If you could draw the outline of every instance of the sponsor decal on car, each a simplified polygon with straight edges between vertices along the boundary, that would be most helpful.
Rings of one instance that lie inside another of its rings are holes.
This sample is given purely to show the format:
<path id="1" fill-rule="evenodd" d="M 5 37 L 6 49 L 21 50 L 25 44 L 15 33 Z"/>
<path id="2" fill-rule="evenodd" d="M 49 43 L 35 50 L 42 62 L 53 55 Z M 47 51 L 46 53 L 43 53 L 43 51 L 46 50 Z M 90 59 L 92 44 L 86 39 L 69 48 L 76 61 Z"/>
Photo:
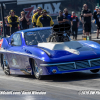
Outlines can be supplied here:
<path id="1" fill-rule="evenodd" d="M 13 65 L 11 66 L 15 67 L 19 67 L 18 63 L 17 63 L 16 59 L 12 59 L 12 61 Z"/>

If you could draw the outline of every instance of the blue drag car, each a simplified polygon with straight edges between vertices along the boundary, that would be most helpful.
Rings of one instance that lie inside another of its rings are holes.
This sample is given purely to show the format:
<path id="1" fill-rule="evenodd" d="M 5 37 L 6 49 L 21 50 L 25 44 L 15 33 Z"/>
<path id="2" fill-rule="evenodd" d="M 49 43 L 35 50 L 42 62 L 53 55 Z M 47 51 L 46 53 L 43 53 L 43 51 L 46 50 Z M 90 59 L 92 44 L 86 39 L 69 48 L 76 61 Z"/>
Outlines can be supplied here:
<path id="1" fill-rule="evenodd" d="M 5 74 L 10 75 L 10 74 L 25 75 L 36 75 L 34 76 L 38 79 L 41 79 L 43 76 L 48 75 L 60 74 L 74 72 L 82 71 L 86 70 L 90 70 L 95 73 L 99 71 L 100 67 L 100 46 L 98 43 L 91 41 L 73 41 L 69 39 L 69 41 L 61 42 L 47 42 L 47 38 L 52 34 L 52 30 L 51 27 L 45 27 L 43 28 L 36 28 L 24 30 L 16 32 L 9 37 L 5 38 L 2 38 L 0 41 L 0 49 L 1 65 L 5 73 Z"/>

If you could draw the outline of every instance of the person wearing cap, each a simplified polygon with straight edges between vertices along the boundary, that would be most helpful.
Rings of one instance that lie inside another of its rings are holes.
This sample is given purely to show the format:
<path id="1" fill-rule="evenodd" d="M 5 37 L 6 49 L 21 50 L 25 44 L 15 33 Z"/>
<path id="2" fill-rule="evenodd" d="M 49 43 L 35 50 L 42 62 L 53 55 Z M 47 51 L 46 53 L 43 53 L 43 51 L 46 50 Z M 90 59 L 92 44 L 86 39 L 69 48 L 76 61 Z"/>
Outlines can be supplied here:
<path id="1" fill-rule="evenodd" d="M 33 16 L 32 18 L 33 28 L 37 27 L 36 24 L 38 17 L 41 15 L 42 9 L 41 7 L 38 7 L 37 11 Z"/>
<path id="2" fill-rule="evenodd" d="M 10 35 L 19 30 L 18 27 L 19 29 L 19 20 L 18 16 L 15 15 L 15 11 L 14 10 L 10 10 L 10 16 L 8 17 L 8 21 L 10 28 Z"/>
<path id="3" fill-rule="evenodd" d="M 28 25 L 29 19 L 25 16 L 25 12 L 23 10 L 21 13 L 21 16 L 19 20 L 20 22 L 20 28 L 21 30 L 26 29 L 28 29 Z"/>
<path id="4" fill-rule="evenodd" d="M 81 12 L 81 22 L 83 17 L 83 27 L 85 32 L 85 36 L 86 34 L 88 37 L 91 32 L 91 20 L 92 14 L 90 10 L 90 8 L 89 10 L 87 4 L 84 4 L 83 6 L 83 10 Z"/>
<path id="5" fill-rule="evenodd" d="M 100 7 L 96 6 L 94 12 L 93 13 L 93 17 L 95 20 L 95 25 L 96 23 L 96 16 L 99 8 Z"/>
<path id="6" fill-rule="evenodd" d="M 77 16 L 76 16 L 74 11 L 72 11 L 71 22 L 72 27 L 73 39 L 75 38 L 76 41 L 77 39 L 77 35 L 79 24 L 79 20 Z"/>
<path id="7" fill-rule="evenodd" d="M 37 26 L 40 27 L 47 27 L 55 25 L 54 24 L 53 20 L 52 19 L 48 14 L 47 16 L 47 12 L 44 8 L 44 10 L 42 10 L 42 14 L 39 18 L 38 16 L 37 22 Z"/>
<path id="8" fill-rule="evenodd" d="M 57 20 L 59 24 L 65 23 L 66 21 L 70 21 L 66 18 L 65 17 L 64 15 L 63 17 L 63 11 L 60 10 L 59 12 L 59 16 L 57 16 Z"/>

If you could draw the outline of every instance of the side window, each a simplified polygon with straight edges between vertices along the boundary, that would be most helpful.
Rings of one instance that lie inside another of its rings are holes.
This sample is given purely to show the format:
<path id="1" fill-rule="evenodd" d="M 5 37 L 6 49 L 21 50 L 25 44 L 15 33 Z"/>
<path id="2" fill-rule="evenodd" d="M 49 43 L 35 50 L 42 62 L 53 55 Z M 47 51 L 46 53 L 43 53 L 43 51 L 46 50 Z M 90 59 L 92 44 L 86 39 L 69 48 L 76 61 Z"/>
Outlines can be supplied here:
<path id="1" fill-rule="evenodd" d="M 22 44 L 21 39 L 21 35 L 17 33 L 18 34 L 14 34 L 12 37 L 12 41 L 11 39 L 12 43 L 10 43 L 14 46 L 20 46 Z"/>

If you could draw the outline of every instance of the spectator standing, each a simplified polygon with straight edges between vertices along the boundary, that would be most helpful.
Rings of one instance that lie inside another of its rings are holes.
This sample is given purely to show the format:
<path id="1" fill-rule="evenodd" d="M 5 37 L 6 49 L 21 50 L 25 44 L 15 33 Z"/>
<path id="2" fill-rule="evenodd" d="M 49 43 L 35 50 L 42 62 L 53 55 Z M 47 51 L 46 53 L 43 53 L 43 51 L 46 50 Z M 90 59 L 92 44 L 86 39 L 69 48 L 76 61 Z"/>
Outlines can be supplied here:
<path id="1" fill-rule="evenodd" d="M 66 19 L 68 20 L 64 23 L 67 23 L 71 25 L 71 14 L 68 13 L 68 9 L 66 7 L 63 11 L 63 14 L 65 18 Z M 67 34 L 70 38 L 71 28 L 69 32 L 67 32 Z"/>
<path id="2" fill-rule="evenodd" d="M 89 35 L 91 31 L 91 20 L 92 14 L 90 10 L 89 8 L 88 10 L 87 4 L 84 4 L 83 7 L 83 9 L 81 13 L 81 22 L 83 17 L 83 26 L 85 33 L 85 35 L 89 36 Z"/>
<path id="3" fill-rule="evenodd" d="M 84 24 L 83 17 L 81 17 L 81 13 L 80 11 L 80 20 L 82 24 L 83 28 L 83 35 L 85 35 L 84 26 Z M 83 10 L 84 9 L 83 6 L 81 12 Z"/>
<path id="4" fill-rule="evenodd" d="M 59 24 L 65 23 L 66 21 L 70 21 L 64 16 L 63 15 L 63 11 L 60 10 L 59 12 L 59 16 L 57 16 L 57 20 Z"/>
<path id="5" fill-rule="evenodd" d="M 65 13 L 63 14 L 66 19 L 68 20 L 65 22 L 71 24 L 71 14 L 68 13 L 68 9 L 66 7 L 63 12 Z"/>
<path id="6" fill-rule="evenodd" d="M 42 9 L 41 7 L 38 7 L 37 12 L 33 15 L 32 20 L 33 28 L 37 27 L 37 25 L 36 25 L 38 17 L 41 15 Z"/>
<path id="7" fill-rule="evenodd" d="M 100 7 L 95 17 L 97 26 L 97 39 L 99 39 L 99 35 L 100 27 Z"/>
<path id="8" fill-rule="evenodd" d="M 5 27 L 5 34 L 9 36 L 10 34 L 10 28 L 7 20 L 8 16 L 6 17 L 4 17 Z M 3 30 L 3 23 L 0 24 L 1 30 Z"/>
<path id="9" fill-rule="evenodd" d="M 96 6 L 94 12 L 93 13 L 93 17 L 95 20 L 95 25 L 96 23 L 96 16 L 99 8 L 100 7 Z"/>
<path id="10" fill-rule="evenodd" d="M 38 10 L 33 10 L 33 14 L 35 14 L 37 11 Z"/>
<path id="11" fill-rule="evenodd" d="M 71 22 L 72 27 L 73 39 L 75 38 L 76 41 L 77 39 L 77 35 L 79 24 L 79 20 L 77 16 L 76 16 L 74 11 L 72 11 Z"/>
<path id="12" fill-rule="evenodd" d="M 14 10 L 10 10 L 10 16 L 8 17 L 8 21 L 10 28 L 10 35 L 19 30 L 18 28 L 19 26 L 19 20 L 18 16 L 15 15 L 15 11 Z"/>
<path id="13" fill-rule="evenodd" d="M 33 10 L 33 15 L 31 17 L 32 23 L 33 21 L 33 17 L 37 11 L 38 10 Z"/>
<path id="14" fill-rule="evenodd" d="M 10 16 L 8 16 L 4 18 L 5 22 L 5 29 L 6 35 L 10 36 L 10 27 L 8 23 L 8 17 Z"/>
<path id="15" fill-rule="evenodd" d="M 39 18 L 38 16 L 37 22 L 37 26 L 40 27 L 46 27 L 54 25 L 54 23 L 52 19 L 48 14 L 47 16 L 47 12 L 44 8 L 44 10 L 42 10 L 42 14 Z"/>
<path id="16" fill-rule="evenodd" d="M 25 16 L 25 12 L 23 10 L 21 13 L 21 16 L 19 20 L 20 22 L 20 29 L 22 30 L 30 28 L 28 26 L 29 19 Z"/>

